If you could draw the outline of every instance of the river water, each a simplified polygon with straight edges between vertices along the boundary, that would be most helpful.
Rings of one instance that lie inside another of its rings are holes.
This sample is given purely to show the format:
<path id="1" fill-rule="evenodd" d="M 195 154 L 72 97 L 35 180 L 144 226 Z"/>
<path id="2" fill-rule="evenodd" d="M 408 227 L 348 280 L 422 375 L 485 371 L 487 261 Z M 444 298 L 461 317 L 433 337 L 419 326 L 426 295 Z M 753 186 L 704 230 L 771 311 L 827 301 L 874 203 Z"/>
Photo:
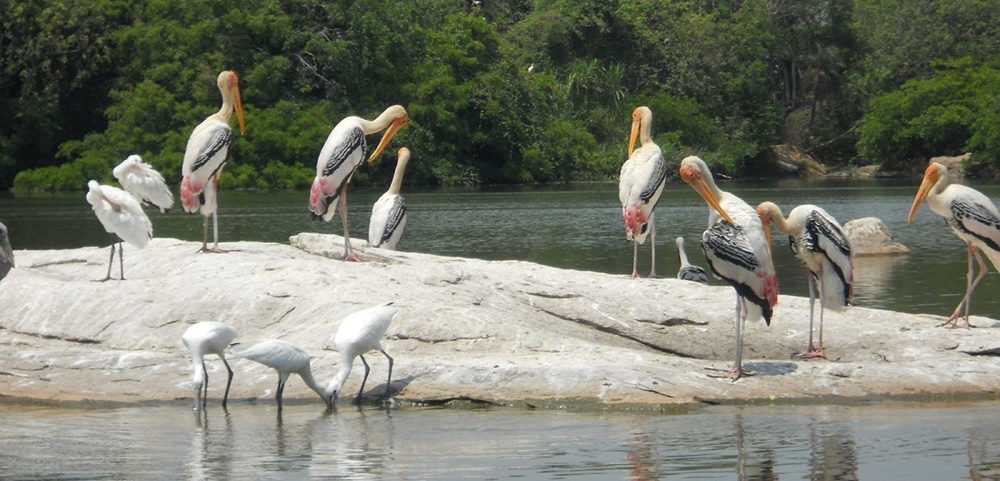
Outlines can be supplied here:
<path id="1" fill-rule="evenodd" d="M 694 406 L 644 409 L 568 406 L 564 409 L 534 409 L 453 407 L 348 408 L 325 414 L 319 403 L 289 401 L 280 417 L 271 405 L 235 401 L 226 412 L 215 404 L 201 417 L 191 413 L 188 401 L 136 406 L 26 404 L 0 400 L 0 479 L 594 479 L 886 480 L 901 479 L 1000 479 L 1000 406 L 993 399 L 942 403 L 889 401 L 847 405 Z M 563 186 L 404 190 L 410 211 L 401 250 L 489 259 L 520 259 L 563 268 L 627 275 L 631 269 L 632 247 L 625 243 L 615 184 L 588 184 Z M 880 259 L 858 259 L 855 305 L 918 313 L 950 314 L 965 289 L 965 247 L 925 205 L 910 226 L 905 219 L 917 187 L 915 182 L 802 181 L 727 183 L 722 186 L 754 204 L 771 199 L 787 211 L 801 203 L 820 204 L 841 221 L 870 216 L 882 218 L 913 255 Z M 15 250 L 106 246 L 107 238 L 81 193 L 69 195 L 0 196 L 0 221 L 8 225 Z M 341 232 L 339 219 L 327 224 L 311 221 L 305 207 L 307 192 L 226 192 L 219 193 L 221 245 L 238 240 L 284 242 L 297 232 Z M 688 186 L 672 182 L 663 193 L 658 210 L 657 273 L 673 277 L 678 265 L 672 238 L 684 235 L 692 262 L 705 266 L 698 242 L 707 220 L 707 206 Z M 782 294 L 807 295 L 803 268 L 792 256 L 782 236 L 775 236 L 775 257 Z M 157 236 L 200 240 L 201 216 L 149 212 Z M 381 192 L 355 188 L 349 196 L 352 237 L 366 238 L 369 208 Z M 999 275 L 992 271 L 977 291 L 973 312 L 1000 319 Z M 640 273 L 649 271 L 649 249 L 640 248 Z M 998 186 L 978 185 L 993 199 L 1000 197 Z"/>

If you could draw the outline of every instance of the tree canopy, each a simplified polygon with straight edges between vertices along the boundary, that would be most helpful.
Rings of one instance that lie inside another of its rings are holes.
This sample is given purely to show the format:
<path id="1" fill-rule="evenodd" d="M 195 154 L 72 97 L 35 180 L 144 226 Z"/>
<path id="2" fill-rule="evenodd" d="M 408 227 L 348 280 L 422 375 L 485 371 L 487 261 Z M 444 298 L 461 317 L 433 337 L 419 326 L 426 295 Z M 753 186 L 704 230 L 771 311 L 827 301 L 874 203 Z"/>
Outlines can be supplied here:
<path id="1" fill-rule="evenodd" d="M 648 104 L 654 113 L 653 137 L 673 160 L 696 152 L 726 174 L 759 174 L 759 162 L 774 143 L 791 144 L 835 164 L 881 164 L 904 170 L 926 162 L 927 157 L 969 150 L 996 163 L 1000 157 L 1000 13 L 991 0 L 692 0 L 607 1 L 603 0 L 361 0 L 332 2 L 320 0 L 0 0 L 0 106 L 0 188 L 31 190 L 80 190 L 90 178 L 109 182 L 111 168 L 130 154 L 140 154 L 176 185 L 187 138 L 194 127 L 221 105 L 214 78 L 225 68 L 239 72 L 247 124 L 246 136 L 237 136 L 221 183 L 232 188 L 289 188 L 309 186 L 321 145 L 337 121 L 352 114 L 372 118 L 392 103 L 406 106 L 412 121 L 392 142 L 414 152 L 406 182 L 417 184 L 527 183 L 614 179 L 624 159 L 631 109 Z M 381 161 L 358 171 L 355 183 L 383 182 L 392 175 L 394 148 Z"/>

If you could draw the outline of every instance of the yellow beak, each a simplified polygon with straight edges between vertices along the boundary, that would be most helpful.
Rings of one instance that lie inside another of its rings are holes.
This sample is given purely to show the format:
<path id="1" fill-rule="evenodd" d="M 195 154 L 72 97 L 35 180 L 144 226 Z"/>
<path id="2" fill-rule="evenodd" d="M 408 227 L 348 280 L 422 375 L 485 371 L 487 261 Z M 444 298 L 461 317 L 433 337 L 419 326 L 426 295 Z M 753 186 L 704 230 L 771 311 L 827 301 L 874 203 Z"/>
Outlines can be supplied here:
<path id="1" fill-rule="evenodd" d="M 725 219 L 730 223 L 735 225 L 734 221 L 723 208 L 716 197 L 713 194 L 709 188 L 707 183 L 699 176 L 694 176 L 684 175 L 687 173 L 682 170 L 682 178 L 713 208 Z"/>
<path id="2" fill-rule="evenodd" d="M 634 119 L 631 125 L 631 128 L 629 140 L 628 156 L 630 157 L 634 151 L 634 145 L 640 131 L 641 123 L 640 119 Z"/>
<path id="3" fill-rule="evenodd" d="M 378 145 L 374 151 L 370 156 L 368 160 L 369 163 L 374 161 L 400 129 L 408 123 L 410 117 L 406 116 L 394 120 L 386 130 Z"/>
<path id="4" fill-rule="evenodd" d="M 926 171 L 922 182 L 909 212 L 907 222 L 911 223 L 914 216 L 920 205 L 925 199 L 933 186 L 937 181 L 938 174 L 937 170 L 934 166 L 930 166 Z"/>

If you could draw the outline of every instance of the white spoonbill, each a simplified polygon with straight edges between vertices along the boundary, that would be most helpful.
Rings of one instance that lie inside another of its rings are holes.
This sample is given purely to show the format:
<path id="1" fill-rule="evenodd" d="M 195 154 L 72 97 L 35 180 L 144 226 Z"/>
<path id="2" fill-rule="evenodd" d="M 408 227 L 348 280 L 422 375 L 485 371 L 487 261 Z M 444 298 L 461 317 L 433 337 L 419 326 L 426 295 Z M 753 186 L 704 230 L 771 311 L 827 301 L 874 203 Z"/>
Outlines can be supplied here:
<path id="1" fill-rule="evenodd" d="M 823 344 L 823 315 L 826 308 L 841 312 L 848 304 L 853 296 L 854 277 L 853 273 L 852 250 L 846 234 L 841 225 L 822 208 L 812 205 L 801 205 L 794 208 L 786 219 L 777 205 L 771 202 L 763 202 L 757 208 L 757 213 L 762 222 L 768 245 L 771 244 L 770 228 L 771 224 L 779 232 L 789 237 L 789 244 L 795 254 L 806 265 L 810 299 L 810 332 L 808 348 L 799 357 L 824 357 Z M 820 304 L 818 346 L 813 343 L 814 307 L 818 293 Z"/>
<path id="2" fill-rule="evenodd" d="M 13 252 L 8 236 L 8 230 L 4 224 L 0 223 L 0 280 L 6 277 L 11 268 L 15 268 Z"/>
<path id="3" fill-rule="evenodd" d="M 703 233 L 702 246 L 711 270 L 735 288 L 737 296 L 736 311 L 736 358 L 729 376 L 735 381 L 745 373 L 742 367 L 742 340 L 747 318 L 754 320 L 763 317 L 768 326 L 778 299 L 778 285 L 769 248 L 761 222 L 754 209 L 739 198 L 718 188 L 706 164 L 698 157 L 690 156 L 682 160 L 680 170 L 681 178 L 698 192 L 712 208 L 709 214 L 709 228 Z"/>
<path id="4" fill-rule="evenodd" d="M 667 167 L 660 148 L 652 140 L 650 134 L 652 114 L 649 108 L 641 106 L 633 110 L 629 144 L 629 159 L 621 166 L 619 185 L 619 193 L 626 234 L 626 239 L 633 242 L 633 266 L 632 277 L 638 277 L 637 268 L 638 245 L 643 243 L 648 233 L 651 243 L 651 264 L 650 277 L 655 277 L 655 227 L 654 210 L 666 182 Z M 634 149 L 637 136 L 640 140 L 640 148 Z"/>
<path id="5" fill-rule="evenodd" d="M 159 208 L 161 212 L 168 212 L 172 207 L 174 202 L 173 195 L 160 173 L 144 162 L 139 155 L 131 155 L 113 169 L 113 174 L 125 190 L 133 195 L 142 203 L 151 203 Z"/>
<path id="6" fill-rule="evenodd" d="M 347 218 L 346 195 L 348 185 L 354 172 L 364 161 L 367 149 L 365 136 L 385 130 L 380 142 L 368 158 L 368 162 L 373 162 L 392 138 L 410 120 L 406 111 L 401 105 L 393 105 L 386 109 L 373 121 L 354 116 L 345 118 L 334 127 L 321 151 L 317 162 L 316 175 L 310 191 L 309 208 L 314 219 L 321 218 L 328 223 L 338 211 L 343 225 L 345 249 L 344 260 L 359 261 L 350 244 L 350 237 Z M 338 202 L 336 211 L 330 208 L 334 200 Z"/>
<path id="7" fill-rule="evenodd" d="M 963 299 L 945 324 L 957 324 L 957 320 L 962 317 L 966 328 L 970 327 L 968 319 L 972 293 L 978 284 L 987 273 L 988 269 L 979 252 L 984 251 L 995 268 L 1000 272 L 1000 212 L 991 200 L 979 191 L 964 185 L 951 183 L 947 167 L 941 163 L 933 162 L 928 167 L 908 215 L 908 223 L 911 222 L 922 201 L 926 199 L 931 210 L 943 217 L 956 236 L 966 243 L 968 258 L 967 289 Z M 979 273 L 974 277 L 973 256 L 979 263 Z"/>
<path id="8" fill-rule="evenodd" d="M 222 322 L 214 321 L 202 321 L 192 325 L 182 334 L 182 339 L 192 358 L 194 375 L 193 380 L 195 388 L 195 400 L 194 411 L 204 407 L 207 401 L 208 377 L 204 357 L 209 354 L 215 354 L 221 359 L 228 372 L 227 384 L 221 406 L 226 406 L 233 375 L 233 371 L 230 367 L 225 357 L 225 350 L 230 346 L 237 335 L 237 331 L 232 327 Z"/>
<path id="9" fill-rule="evenodd" d="M 708 284 L 708 278 L 707 273 L 703 267 L 690 264 L 684 248 L 684 237 L 678 236 L 675 240 L 678 252 L 680 263 L 680 267 L 677 274 L 677 279 L 696 282 L 704 284 Z"/>
<path id="10" fill-rule="evenodd" d="M 381 345 L 381 340 L 393 320 L 399 313 L 398 309 L 389 302 L 350 314 L 342 320 L 337 332 L 333 338 L 334 347 L 340 353 L 341 363 L 339 371 L 326 390 L 332 394 L 332 402 L 335 403 L 351 371 L 355 357 L 360 357 L 365 368 L 365 373 L 355 403 L 359 405 L 364 387 L 370 368 L 363 355 L 370 351 L 377 350 L 383 354 L 389 362 L 385 397 L 389 397 L 390 392 L 393 358 L 387 354 Z"/>
<path id="11" fill-rule="evenodd" d="M 310 357 L 304 350 L 288 342 L 281 340 L 265 340 L 239 351 L 234 352 L 233 356 L 252 360 L 276 370 L 279 377 L 276 393 L 276 397 L 279 414 L 282 410 L 282 397 L 285 384 L 291 374 L 298 374 L 309 387 L 318 394 L 328 407 L 332 407 L 331 394 L 323 389 L 315 380 L 312 374 Z"/>
<path id="12" fill-rule="evenodd" d="M 115 250 L 116 240 L 119 248 L 120 272 L 120 279 L 124 280 L 122 248 L 122 240 L 136 247 L 143 248 L 147 245 L 153 234 L 152 224 L 144 212 L 138 200 L 130 194 L 118 188 L 99 184 L 93 180 L 87 183 L 89 190 L 86 197 L 97 217 L 107 232 L 112 235 L 111 253 L 107 275 L 101 282 L 111 279 L 111 271 Z"/>
<path id="13" fill-rule="evenodd" d="M 390 187 L 373 205 L 369 228 L 369 244 L 374 247 L 391 250 L 395 250 L 397 244 L 403 233 L 407 220 L 406 204 L 403 198 L 399 193 L 407 163 L 410 157 L 410 150 L 405 147 L 398 150 L 397 164 Z"/>
<path id="14" fill-rule="evenodd" d="M 187 144 L 182 167 L 181 200 L 185 212 L 194 213 L 200 209 L 204 217 L 203 232 L 203 245 L 200 251 L 223 252 L 218 246 L 218 225 L 216 197 L 218 178 L 228 156 L 228 149 L 232 142 L 232 130 L 228 123 L 234 109 L 239 122 L 241 135 L 245 133 L 244 121 L 237 74 L 232 71 L 222 71 L 219 76 L 217 82 L 223 102 L 219 111 L 207 118 L 193 130 Z M 213 217 L 214 246 L 210 251 L 207 247 L 209 215 Z"/>

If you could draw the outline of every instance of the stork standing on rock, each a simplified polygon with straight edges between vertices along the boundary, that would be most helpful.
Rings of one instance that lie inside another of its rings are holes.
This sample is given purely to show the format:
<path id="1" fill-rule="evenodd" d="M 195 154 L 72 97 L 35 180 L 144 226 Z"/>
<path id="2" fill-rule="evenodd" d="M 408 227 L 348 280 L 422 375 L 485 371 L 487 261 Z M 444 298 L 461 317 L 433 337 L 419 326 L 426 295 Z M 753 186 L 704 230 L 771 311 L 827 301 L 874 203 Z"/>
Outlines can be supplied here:
<path id="1" fill-rule="evenodd" d="M 407 220 L 407 209 L 404 199 L 399 193 L 403 177 L 410 155 L 410 150 L 404 147 L 399 149 L 397 163 L 390 187 L 373 205 L 369 228 L 369 244 L 373 247 L 391 250 L 395 250 L 404 230 Z"/>
<path id="2" fill-rule="evenodd" d="M 386 131 L 373 153 L 367 158 L 368 162 L 374 161 L 400 129 L 408 123 L 409 117 L 405 109 L 399 105 L 392 105 L 372 121 L 354 116 L 348 117 L 339 122 L 331 132 L 319 155 L 316 168 L 316 176 L 312 185 L 309 200 L 309 208 L 314 219 L 321 218 L 328 223 L 339 212 L 343 224 L 345 251 L 343 259 L 350 261 L 360 261 L 351 247 L 347 215 L 346 195 L 348 185 L 356 169 L 364 162 L 367 152 L 366 135 Z M 337 209 L 331 209 L 333 202 L 337 202 Z"/>
<path id="3" fill-rule="evenodd" d="M 710 171 L 703 160 L 692 155 L 682 160 L 680 168 L 681 178 L 699 193 L 711 208 L 709 216 L 709 226 L 702 236 L 702 246 L 711 270 L 735 288 L 737 296 L 736 309 L 736 358 L 729 377 L 735 381 L 745 374 L 742 364 L 743 335 L 747 319 L 755 320 L 762 317 L 768 326 L 778 299 L 778 285 L 769 248 L 761 221 L 755 210 L 738 197 L 717 187 Z"/>
<path id="4" fill-rule="evenodd" d="M 655 277 L 655 225 L 654 210 L 666 182 L 667 168 L 660 148 L 652 140 L 650 134 L 652 114 L 648 107 L 640 106 L 633 111 L 628 150 L 629 157 L 621 167 L 619 183 L 619 197 L 622 207 L 622 213 L 625 225 L 626 239 L 633 242 L 633 266 L 632 277 L 638 277 L 637 268 L 638 245 L 643 243 L 648 233 L 650 238 L 651 248 L 651 264 L 650 277 Z M 635 141 L 638 136 L 641 146 L 635 150 Z"/>
<path id="5" fill-rule="evenodd" d="M 677 274 L 677 278 L 681 280 L 685 280 L 704 284 L 708 284 L 708 278 L 707 273 L 703 267 L 690 264 L 689 260 L 686 254 L 684 246 L 684 238 L 679 236 L 674 240 L 678 250 L 678 254 L 680 262 L 680 267 Z"/>
<path id="6" fill-rule="evenodd" d="M 941 163 L 933 162 L 927 168 L 917 194 L 911 207 L 907 220 L 909 224 L 925 198 L 932 211 L 943 217 L 953 233 L 965 242 L 968 254 L 967 289 L 963 298 L 945 324 L 953 324 L 958 327 L 957 319 L 962 318 L 966 328 L 970 327 L 968 319 L 972 293 L 987 273 L 988 269 L 979 252 L 984 251 L 996 270 L 1000 271 L 1000 212 L 994 204 L 987 196 L 972 188 L 964 185 L 951 183 L 947 167 Z M 974 276 L 973 257 L 979 263 L 979 273 Z"/>
<path id="7" fill-rule="evenodd" d="M 116 242 L 117 243 L 120 263 L 120 279 L 124 281 L 123 260 L 123 240 L 138 248 L 144 248 L 152 238 L 153 232 L 151 223 L 136 198 L 123 190 L 112 186 L 101 185 L 92 179 L 88 184 L 88 191 L 86 199 L 91 205 L 99 221 L 112 238 L 110 259 L 106 277 L 100 281 L 110 281 Z"/>
<path id="8" fill-rule="evenodd" d="M 771 245 L 770 226 L 789 237 L 789 244 L 795 254 L 806 266 L 810 297 L 809 347 L 799 357 L 824 357 L 823 344 L 823 314 L 827 307 L 841 312 L 852 300 L 854 279 L 853 270 L 852 249 L 843 227 L 829 214 L 821 208 L 813 205 L 801 205 L 794 208 L 786 219 L 777 205 L 771 202 L 764 202 L 758 206 L 757 213 L 762 222 L 768 245 Z M 814 307 L 817 293 L 820 301 L 820 310 L 818 336 L 818 346 L 813 343 Z"/>
<path id="9" fill-rule="evenodd" d="M 225 252 L 218 247 L 217 188 L 220 173 L 228 157 L 228 149 L 232 143 L 232 128 L 228 125 L 233 110 L 237 115 L 241 135 L 245 133 L 244 120 L 237 73 L 230 71 L 223 71 L 218 75 L 217 84 L 223 100 L 220 110 L 207 118 L 193 130 L 186 146 L 182 168 L 181 199 L 185 212 L 194 213 L 200 209 L 204 217 L 203 230 L 203 245 L 199 252 Z M 213 218 L 214 245 L 212 249 L 207 248 L 209 215 Z"/>

